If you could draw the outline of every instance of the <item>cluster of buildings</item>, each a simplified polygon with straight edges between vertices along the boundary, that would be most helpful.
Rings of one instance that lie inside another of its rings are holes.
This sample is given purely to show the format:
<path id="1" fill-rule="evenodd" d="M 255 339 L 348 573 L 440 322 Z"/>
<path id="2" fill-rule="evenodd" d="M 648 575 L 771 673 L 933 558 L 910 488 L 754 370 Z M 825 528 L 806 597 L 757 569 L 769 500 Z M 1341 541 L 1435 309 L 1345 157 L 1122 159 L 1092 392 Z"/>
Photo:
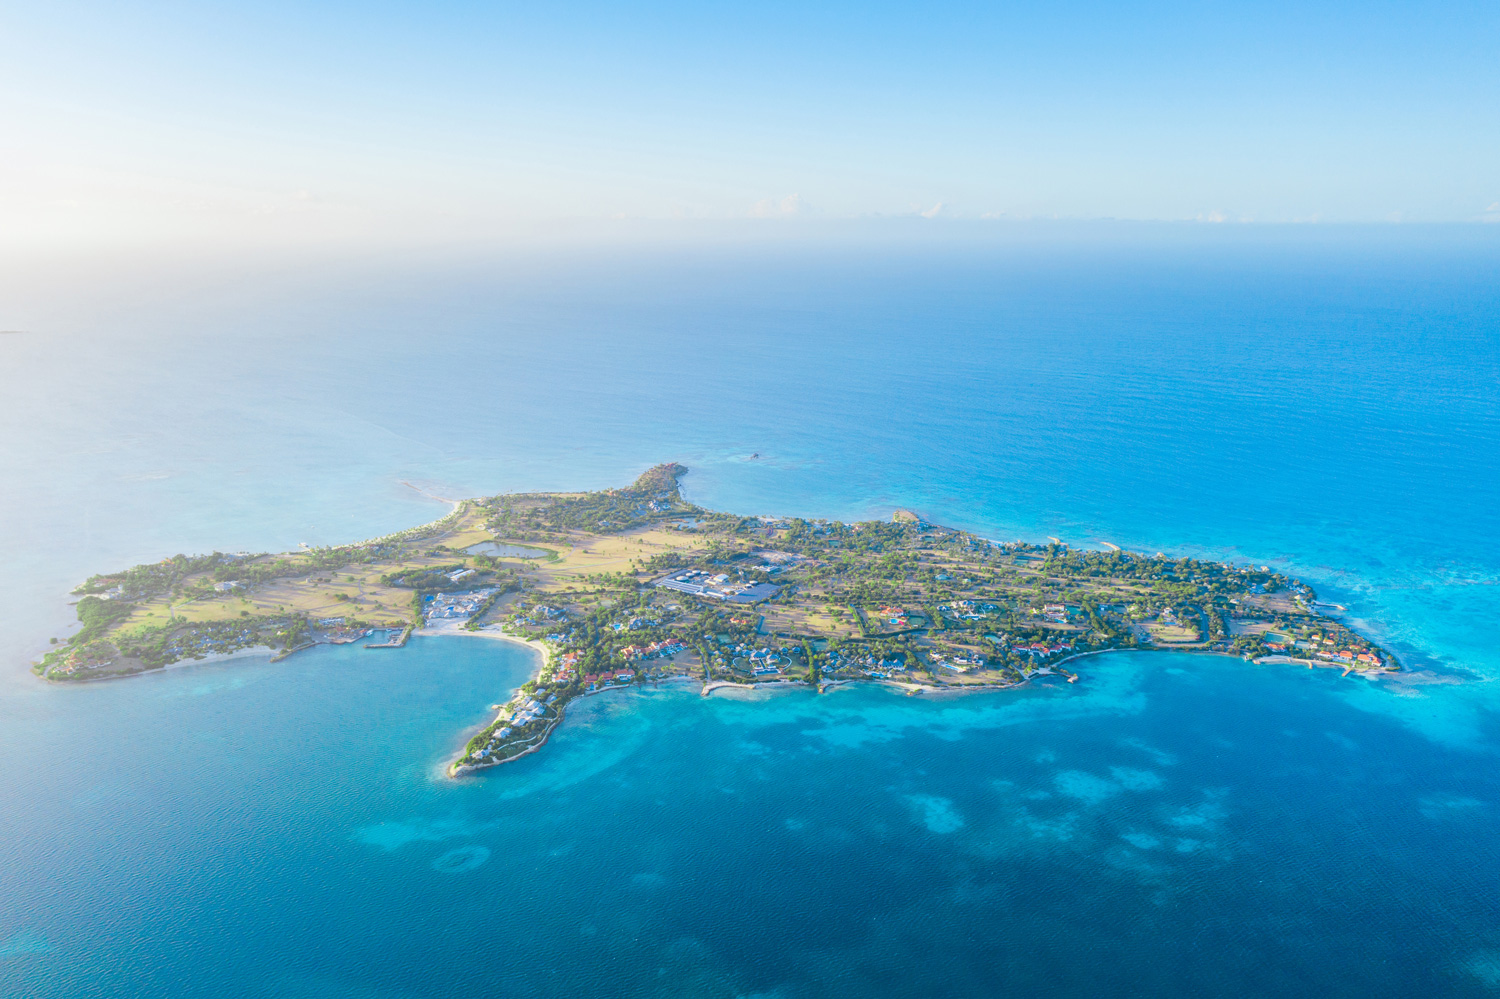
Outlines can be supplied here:
<path id="1" fill-rule="evenodd" d="M 786 660 L 774 650 L 766 649 L 752 650 L 748 655 L 735 660 L 733 668 L 738 672 L 747 673 L 752 676 L 758 676 L 780 674 L 781 670 L 780 665 Z"/>
<path id="2" fill-rule="evenodd" d="M 546 605 L 537 605 L 524 616 L 518 616 L 513 623 L 526 627 L 534 627 L 552 620 L 565 619 L 567 615 L 566 611 Z"/>
<path id="3" fill-rule="evenodd" d="M 889 678 L 894 672 L 905 670 L 905 658 L 884 659 L 873 654 L 847 655 L 835 650 L 829 653 L 829 670 L 848 668 L 860 669 L 873 678 Z"/>
<path id="4" fill-rule="evenodd" d="M 90 670 L 103 668 L 113 664 L 113 658 L 99 658 L 84 650 L 75 650 L 69 654 L 62 666 L 55 668 L 52 672 L 70 676 L 79 670 Z"/>
<path id="5" fill-rule="evenodd" d="M 547 710 L 547 705 L 528 696 L 516 709 L 508 724 L 495 731 L 492 736 L 490 745 L 480 749 L 477 755 L 481 757 L 489 757 L 496 744 L 511 736 L 512 732 L 544 716 Z"/>
<path id="6" fill-rule="evenodd" d="M 559 658 L 554 668 L 554 681 L 565 683 L 571 681 L 576 674 L 577 663 L 581 657 L 581 652 L 574 651 L 565 653 Z"/>
<path id="7" fill-rule="evenodd" d="M 627 646 L 619 650 L 619 655 L 626 660 L 641 660 L 650 658 L 671 656 L 683 651 L 687 650 L 688 646 L 680 640 L 675 638 L 662 640 L 642 646 L 633 645 Z"/>
<path id="8" fill-rule="evenodd" d="M 511 726 L 520 727 L 530 723 L 545 714 L 546 706 L 533 698 L 527 698 L 519 707 L 511 720 Z"/>
<path id="9" fill-rule="evenodd" d="M 324 638 L 331 644 L 350 644 L 360 639 L 368 636 L 372 633 L 370 629 L 347 627 L 343 617 L 319 618 L 317 622 L 324 630 Z"/>
<path id="10" fill-rule="evenodd" d="M 1318 658 L 1338 664 L 1365 666 L 1381 666 L 1381 659 L 1373 653 L 1355 648 L 1319 648 L 1319 646 L 1338 646 L 1341 640 L 1333 636 L 1316 636 L 1310 640 L 1300 640 L 1290 643 L 1279 641 L 1265 641 L 1266 648 L 1278 652 L 1291 652 L 1299 649 L 1312 653 Z"/>
<path id="11" fill-rule="evenodd" d="M 744 644 L 735 644 L 729 648 L 730 666 L 736 672 L 753 676 L 777 674 L 781 673 L 781 665 L 790 661 L 789 650 L 785 648 L 755 647 Z M 724 664 L 721 657 L 718 664 Z"/>
<path id="12" fill-rule="evenodd" d="M 1059 642 L 1048 643 L 1038 642 L 1014 644 L 1009 650 L 1013 653 L 1024 654 L 1041 658 L 1073 651 L 1074 647 L 1073 643 Z"/>
<path id="13" fill-rule="evenodd" d="M 608 672 L 588 675 L 583 678 L 588 691 L 598 690 L 601 686 L 607 686 L 614 684 L 628 684 L 634 681 L 636 677 L 636 671 L 627 668 L 610 673 Z"/>
<path id="14" fill-rule="evenodd" d="M 427 621 L 443 619 L 455 619 L 466 620 L 477 613 L 486 600 L 495 590 L 487 589 L 453 594 L 437 594 L 427 598 L 425 616 Z"/>
<path id="15" fill-rule="evenodd" d="M 972 600 L 964 599 L 949 605 L 943 605 L 940 609 L 958 618 L 973 620 L 979 619 L 997 610 L 995 604 L 981 603 Z"/>
<path id="16" fill-rule="evenodd" d="M 707 570 L 690 569 L 675 571 L 655 581 L 652 585 L 705 598 L 735 603 L 755 603 L 774 596 L 782 589 L 774 584 L 752 582 L 732 579 L 727 573 L 712 574 Z"/>
<path id="17" fill-rule="evenodd" d="M 174 655 L 190 655 L 196 652 L 207 653 L 227 652 L 248 645 L 257 634 L 251 629 L 242 629 L 238 632 L 226 634 L 204 634 L 199 632 L 195 639 L 190 633 L 186 640 L 172 641 L 165 650 Z"/>
<path id="18" fill-rule="evenodd" d="M 1380 662 L 1379 658 L 1371 653 L 1363 652 L 1356 652 L 1350 649 L 1342 649 L 1337 651 L 1321 651 L 1317 653 L 1318 657 L 1337 663 L 1353 665 L 1379 666 Z"/>
<path id="19" fill-rule="evenodd" d="M 987 664 L 985 657 L 976 653 L 954 653 L 934 652 L 930 655 L 934 663 L 940 667 L 958 673 L 965 673 L 974 668 L 981 668 Z"/>

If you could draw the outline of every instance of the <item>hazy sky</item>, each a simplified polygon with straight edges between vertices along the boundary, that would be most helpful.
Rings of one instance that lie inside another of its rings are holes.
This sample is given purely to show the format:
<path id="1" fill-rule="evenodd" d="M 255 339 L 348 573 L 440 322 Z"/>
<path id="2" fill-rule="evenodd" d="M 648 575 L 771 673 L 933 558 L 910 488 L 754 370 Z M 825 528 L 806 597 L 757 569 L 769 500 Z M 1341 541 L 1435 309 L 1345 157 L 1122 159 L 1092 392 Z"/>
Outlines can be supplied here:
<path id="1" fill-rule="evenodd" d="M 908 3 L 477 3 L 94 2 L 0 3 L 0 210 L 5 238 L 57 242 L 187 235 L 228 239 L 480 234 L 556 219 L 931 216 L 1311 221 L 1500 221 L 1500 3 Z"/>

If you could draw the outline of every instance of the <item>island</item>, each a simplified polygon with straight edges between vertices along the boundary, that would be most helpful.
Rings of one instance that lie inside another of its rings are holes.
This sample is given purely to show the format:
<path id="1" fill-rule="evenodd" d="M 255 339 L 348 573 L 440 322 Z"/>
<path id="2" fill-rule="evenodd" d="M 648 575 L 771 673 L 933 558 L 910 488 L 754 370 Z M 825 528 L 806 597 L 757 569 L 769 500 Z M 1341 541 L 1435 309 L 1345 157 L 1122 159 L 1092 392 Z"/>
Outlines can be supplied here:
<path id="1" fill-rule="evenodd" d="M 1311 586 L 1269 568 L 1130 551 L 1106 543 L 1091 551 L 1064 543 L 997 542 L 899 509 L 889 520 L 852 523 L 791 517 L 744 516 L 702 509 L 680 495 L 681 464 L 652 467 L 629 487 L 594 492 L 509 494 L 459 501 L 446 517 L 421 527 L 353 544 L 283 553 L 182 555 L 89 579 L 75 590 L 80 629 L 41 658 L 33 669 L 49 681 L 74 682 L 119 677 L 237 653 L 270 652 L 278 660 L 319 643 L 361 643 L 368 650 L 400 649 L 414 631 L 479 635 L 528 642 L 542 652 L 539 669 L 451 761 L 446 772 L 458 777 L 540 749 L 576 698 L 639 684 L 690 678 L 708 694 L 719 688 L 801 683 L 823 691 L 852 681 L 890 684 L 912 694 L 1001 689 L 1048 676 L 1073 683 L 1083 657 L 1111 650 L 1187 651 L 1366 673 L 1400 670 L 1396 657 L 1324 612 Z"/>

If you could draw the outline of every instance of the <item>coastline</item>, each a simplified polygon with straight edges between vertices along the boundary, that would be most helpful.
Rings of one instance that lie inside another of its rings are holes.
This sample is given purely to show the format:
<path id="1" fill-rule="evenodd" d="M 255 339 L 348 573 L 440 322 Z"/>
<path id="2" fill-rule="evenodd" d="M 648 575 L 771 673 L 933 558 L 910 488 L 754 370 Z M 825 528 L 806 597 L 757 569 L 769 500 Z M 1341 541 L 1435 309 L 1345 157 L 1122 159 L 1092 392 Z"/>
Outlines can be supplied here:
<path id="1" fill-rule="evenodd" d="M 530 678 L 535 681 L 545 670 L 551 658 L 551 651 L 540 641 L 523 639 L 497 630 L 485 629 L 471 630 L 464 627 L 461 621 L 435 626 L 427 626 L 413 631 L 411 636 L 448 637 L 467 637 L 504 641 L 528 647 L 540 654 L 540 661 Z M 466 752 L 461 748 L 447 760 L 442 769 L 446 777 L 455 779 L 467 773 L 497 765 L 532 753 L 545 744 L 551 733 L 565 718 L 567 708 L 564 704 L 553 724 L 542 735 L 539 741 L 514 757 L 481 766 L 458 768 L 458 762 Z M 475 730 L 479 731 L 499 721 L 500 716 L 515 695 L 514 690 L 509 698 L 500 702 L 492 719 L 477 726 Z"/>
<path id="2" fill-rule="evenodd" d="M 836 688 L 868 684 L 902 692 L 905 696 L 932 695 L 943 697 L 994 693 L 1028 687 L 1035 678 L 1035 674 L 1020 681 L 996 684 L 938 685 L 873 678 L 850 678 L 823 682 L 814 688 L 816 693 L 825 694 Z M 741 699 L 759 692 L 790 692 L 810 688 L 808 684 L 784 679 L 754 683 L 719 680 L 704 681 L 688 676 L 677 676 L 654 682 L 689 682 L 701 685 L 700 696 L 708 697 L 722 690 L 730 699 Z M 445 775 L 453 779 L 511 762 L 541 749 L 566 718 L 566 702 L 553 722 L 538 738 L 536 742 L 514 756 L 458 768 L 457 762 L 463 754 L 452 757 L 444 767 Z M 1054 667 L 1075 659 L 1112 653 L 1173 652 L 1239 658 L 1222 652 L 1194 649 L 1148 648 L 1139 649 L 1105 648 L 1075 654 L 1050 665 Z M 495 631 L 468 631 L 459 626 L 448 626 L 428 633 L 438 635 L 467 635 L 506 640 L 534 647 L 543 654 L 543 668 L 550 653 L 540 642 L 525 640 Z M 632 684 L 625 686 L 608 686 L 576 695 L 578 699 L 608 692 L 629 692 L 642 685 Z M 1351 671 L 1370 680 L 1396 675 L 1382 671 Z M 1045 674 L 1071 681 L 1078 679 L 1078 675 L 1062 670 Z M 1334 668 L 1335 664 L 1316 663 L 1320 667 Z M 534 678 L 543 671 L 539 668 Z"/>
<path id="3" fill-rule="evenodd" d="M 909 696 L 954 697 L 1024 687 L 1040 675 L 1078 682 L 1065 663 L 1109 651 L 1173 651 L 1286 661 L 1264 653 L 1293 641 L 1299 648 L 1333 647 L 1350 673 L 1356 657 L 1381 671 L 1400 668 L 1396 657 L 1321 612 L 1312 588 L 1268 569 L 1164 557 L 1075 551 L 1055 537 L 1046 551 L 1025 542 L 1000 545 L 910 515 L 887 522 L 776 522 L 764 530 L 771 542 L 736 540 L 744 519 L 703 510 L 682 500 L 677 483 L 686 468 L 672 463 L 653 467 L 624 489 L 453 500 L 404 484 L 452 510 L 429 524 L 362 543 L 279 555 L 181 556 L 89 579 L 77 611 L 89 641 L 66 653 L 68 670 L 125 669 L 183 648 L 215 647 L 234 640 L 286 642 L 284 651 L 260 645 L 97 679 L 266 654 L 274 663 L 324 641 L 345 644 L 350 610 L 411 616 L 399 640 L 364 647 L 397 648 L 413 636 L 470 637 L 528 645 L 540 655 L 526 676 L 444 769 L 451 778 L 527 755 L 544 745 L 576 697 L 667 679 L 644 659 L 697 646 L 704 668 L 701 682 L 690 667 L 672 667 L 673 679 L 701 684 L 701 696 L 749 697 L 810 687 L 821 695 L 839 686 L 872 683 Z M 801 587 L 817 584 L 829 552 L 848 550 L 850 579 L 829 584 L 851 608 L 863 638 L 915 671 L 931 652 L 926 676 L 888 671 L 823 680 L 819 663 L 839 661 L 810 644 L 852 633 L 850 623 L 817 617 Z M 920 607 L 923 626 L 871 634 L 857 586 L 872 580 L 905 593 L 897 602 Z M 203 621 L 173 618 L 165 593 L 212 594 L 211 587 L 278 611 L 247 631 L 224 596 Z M 733 645 L 735 654 L 784 640 L 796 645 L 774 677 L 730 677 L 725 653 L 711 656 L 704 646 Z M 541 538 L 565 545 L 542 564 L 510 565 L 471 551 L 476 537 L 504 544 Z M 1197 636 L 1179 645 L 1137 645 L 1138 620 L 1155 621 L 1159 606 L 1162 636 Z M 870 554 L 890 548 L 928 567 L 927 575 L 896 572 Z M 504 622 L 473 628 L 455 612 L 480 621 L 513 589 L 525 599 L 505 603 Z M 1121 587 L 1142 596 L 1140 607 L 1109 604 Z M 741 609 L 730 604 L 763 604 L 758 624 Z M 1232 618 L 1261 622 L 1236 631 Z M 936 675 L 940 664 L 966 676 Z M 605 685 L 585 692 L 586 678 Z"/>
<path id="4" fill-rule="evenodd" d="M 528 640 L 496 630 L 487 629 L 471 630 L 465 628 L 460 624 L 445 624 L 434 627 L 428 626 L 411 631 L 411 637 L 427 636 L 432 637 L 468 637 L 507 641 L 532 648 L 542 656 L 541 667 L 537 670 L 538 675 L 550 661 L 551 651 L 539 640 Z"/>
<path id="5" fill-rule="evenodd" d="M 63 680 L 45 676 L 40 677 L 47 683 L 62 686 L 83 683 L 105 682 L 132 678 L 181 668 L 205 665 L 258 656 L 266 656 L 270 661 L 285 651 L 262 645 L 249 647 L 226 653 L 212 653 L 200 658 L 186 657 L 158 667 L 130 672 L 79 680 L 69 679 Z"/>

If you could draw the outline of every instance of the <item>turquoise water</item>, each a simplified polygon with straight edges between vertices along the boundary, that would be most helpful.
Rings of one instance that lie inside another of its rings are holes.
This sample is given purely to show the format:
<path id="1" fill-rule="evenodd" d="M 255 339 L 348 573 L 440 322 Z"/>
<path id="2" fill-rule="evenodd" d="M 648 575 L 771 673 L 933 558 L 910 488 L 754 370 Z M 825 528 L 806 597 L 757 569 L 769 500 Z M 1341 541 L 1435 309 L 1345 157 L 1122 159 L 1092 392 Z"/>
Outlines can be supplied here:
<path id="1" fill-rule="evenodd" d="M 705 700 L 688 684 L 585 700 L 545 751 L 479 780 L 448 782 L 437 771 L 487 701 L 527 674 L 527 650 L 476 639 L 432 637 L 395 654 L 326 647 L 282 663 L 236 662 L 31 698 L 32 717 L 6 719 L 10 739 L 28 750 L 0 764 L 10 805 L 0 823 L 7 881 L 0 982 L 10 995 L 351 996 L 548 995 L 1315 994 L 1351 995 L 1479 994 L 1500 977 L 1500 857 L 1492 826 L 1499 788 L 1492 755 L 1442 747 L 1382 718 L 1347 706 L 1336 674 L 1257 669 L 1232 660 L 1121 654 L 1092 663 L 1085 681 L 984 698 L 924 700 L 872 689 Z"/>
<path id="2" fill-rule="evenodd" d="M 1495 765 L 1500 583 L 1500 236 L 1414 232 L 1413 236 L 1323 235 L 804 253 L 747 249 L 532 262 L 469 260 L 426 269 L 392 263 L 85 304 L 10 284 L 0 354 L 0 654 L 0 993 L 22 996 L 881 995 L 1480 995 L 1500 987 Z M 1115 655 L 1091 661 L 1081 683 L 940 703 L 864 690 L 745 703 L 672 688 L 590 699 L 543 752 L 469 782 L 439 780 L 436 769 L 531 668 L 526 650 L 469 638 L 420 639 L 399 653 L 323 647 L 276 664 L 244 659 L 77 689 L 39 686 L 24 664 L 68 625 L 67 588 L 88 573 L 182 551 L 271 549 L 373 536 L 441 515 L 435 496 L 620 484 L 659 460 L 684 461 L 691 499 L 744 512 L 881 517 L 899 505 L 1000 538 L 1045 536 L 1250 560 L 1300 574 L 1413 667 L 1414 682 L 1383 684 L 1214 659 Z"/>

